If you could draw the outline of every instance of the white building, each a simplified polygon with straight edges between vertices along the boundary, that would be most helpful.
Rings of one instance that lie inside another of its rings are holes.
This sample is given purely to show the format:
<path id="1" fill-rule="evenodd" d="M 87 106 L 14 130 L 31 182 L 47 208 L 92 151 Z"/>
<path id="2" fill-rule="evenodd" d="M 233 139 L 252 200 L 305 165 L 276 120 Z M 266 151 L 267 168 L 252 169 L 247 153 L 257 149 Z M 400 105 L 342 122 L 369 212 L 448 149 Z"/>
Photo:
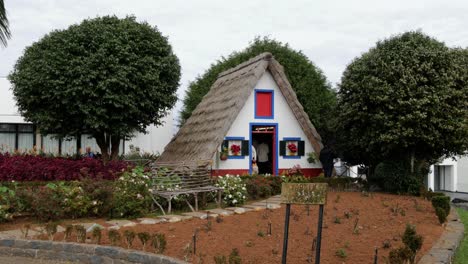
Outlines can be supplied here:
<path id="1" fill-rule="evenodd" d="M 313 155 L 317 156 L 323 146 L 320 137 L 304 111 L 287 79 L 282 66 L 274 59 L 270 53 L 264 53 L 220 74 L 208 93 L 193 112 L 191 116 L 165 149 L 158 161 L 159 163 L 201 161 L 211 161 L 214 173 L 218 175 L 231 174 L 251 174 L 257 164 L 259 173 L 277 175 L 296 166 L 301 168 L 305 176 L 316 176 L 322 172 L 322 167 L 319 161 L 309 163 L 308 156 Z"/>
<path id="2" fill-rule="evenodd" d="M 42 136 L 37 129 L 35 125 L 24 121 L 24 120 L 18 113 L 9 83 L 6 79 L 2 78 L 0 80 L 0 152 L 13 152 L 17 150 L 21 152 L 26 152 L 33 149 L 34 145 L 38 149 L 42 149 L 44 152 L 49 153 L 65 155 L 71 155 L 77 152 L 77 149 L 84 149 L 89 146 L 93 152 L 100 152 L 95 140 L 87 135 L 82 135 L 78 142 L 76 139 L 60 140 L 52 136 Z M 147 128 L 147 134 L 137 133 L 132 139 L 122 142 L 120 148 L 120 153 L 128 153 L 131 145 L 138 147 L 142 152 L 155 153 L 161 153 L 166 145 L 173 136 L 174 123 L 172 110 L 164 119 L 164 125 L 159 127 L 151 126 Z"/>
<path id="3" fill-rule="evenodd" d="M 435 191 L 465 192 L 468 192 L 468 156 L 463 156 L 455 159 L 451 158 L 445 159 L 441 162 L 431 166 L 430 171 L 428 178 L 427 184 L 429 188 Z"/>

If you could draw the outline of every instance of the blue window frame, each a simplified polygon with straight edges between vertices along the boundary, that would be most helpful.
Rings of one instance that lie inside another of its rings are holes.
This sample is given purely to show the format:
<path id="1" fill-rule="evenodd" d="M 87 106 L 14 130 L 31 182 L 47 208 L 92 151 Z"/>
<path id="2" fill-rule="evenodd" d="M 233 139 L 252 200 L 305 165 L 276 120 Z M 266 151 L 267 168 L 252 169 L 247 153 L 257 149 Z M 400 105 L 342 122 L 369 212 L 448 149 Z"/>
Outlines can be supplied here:
<path id="1" fill-rule="evenodd" d="M 302 140 L 301 139 L 300 137 L 283 137 L 283 141 L 287 142 L 290 141 L 294 141 L 298 142 Z M 295 156 L 282 155 L 283 159 L 300 159 L 303 157 L 298 155 Z M 287 149 L 287 144 L 286 147 Z M 298 148 L 298 145 L 297 146 Z"/>
<path id="2" fill-rule="evenodd" d="M 244 157 L 241 153 L 241 155 L 234 156 L 236 155 L 230 155 L 231 153 L 230 149 L 231 145 L 229 142 L 232 141 L 240 141 L 239 146 L 242 148 L 242 140 L 243 142 L 245 139 L 245 137 L 225 137 L 224 141 L 225 140 L 228 141 L 228 159 L 245 159 L 245 155 Z M 242 153 L 242 150 L 241 148 L 240 152 Z"/>

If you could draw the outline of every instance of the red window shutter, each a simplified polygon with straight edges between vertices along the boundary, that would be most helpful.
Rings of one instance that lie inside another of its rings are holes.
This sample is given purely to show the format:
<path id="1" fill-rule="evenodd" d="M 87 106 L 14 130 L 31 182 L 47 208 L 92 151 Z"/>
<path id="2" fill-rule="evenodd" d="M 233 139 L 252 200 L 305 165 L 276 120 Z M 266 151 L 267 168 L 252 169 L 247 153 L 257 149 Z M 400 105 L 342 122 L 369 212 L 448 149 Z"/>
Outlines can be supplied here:
<path id="1" fill-rule="evenodd" d="M 272 92 L 257 92 L 256 97 L 256 109 L 255 109 L 257 118 L 258 117 L 272 117 L 273 115 L 273 105 L 272 98 L 273 100 Z"/>

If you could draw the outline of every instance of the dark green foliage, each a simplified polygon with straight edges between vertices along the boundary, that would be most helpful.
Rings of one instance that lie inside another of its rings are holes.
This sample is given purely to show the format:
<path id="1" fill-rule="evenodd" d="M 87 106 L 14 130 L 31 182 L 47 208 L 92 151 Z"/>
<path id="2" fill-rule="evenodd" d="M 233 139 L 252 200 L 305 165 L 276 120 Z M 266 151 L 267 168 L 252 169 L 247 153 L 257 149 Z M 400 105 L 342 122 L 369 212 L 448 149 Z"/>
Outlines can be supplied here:
<path id="1" fill-rule="evenodd" d="M 209 90 L 217 78 L 218 74 L 264 52 L 271 52 L 276 60 L 284 67 L 287 77 L 296 93 L 298 98 L 304 109 L 324 140 L 332 136 L 331 129 L 333 119 L 334 120 L 332 112 L 336 103 L 335 93 L 331 88 L 321 70 L 317 67 L 300 51 L 296 51 L 288 45 L 267 37 L 263 38 L 257 37 L 247 48 L 239 52 L 234 52 L 227 57 L 223 57 L 212 65 L 207 71 L 190 83 L 186 94 L 183 101 L 183 108 L 181 112 L 181 122 L 183 123 L 190 117 L 192 112 L 201 101 L 203 97 Z"/>
<path id="2" fill-rule="evenodd" d="M 401 248 L 394 249 L 390 251 L 389 256 L 389 263 L 394 264 L 406 264 L 409 262 L 407 262 L 411 257 L 412 253 L 410 249 L 406 247 L 399 247 Z"/>
<path id="3" fill-rule="evenodd" d="M 418 195 L 422 184 L 422 177 L 415 173 L 411 173 L 409 163 L 405 160 L 398 160 L 396 161 L 388 160 L 378 164 L 373 175 L 368 178 L 370 182 L 379 186 L 386 192 L 399 193 L 406 193 L 414 195 Z"/>
<path id="4" fill-rule="evenodd" d="M 160 233 L 157 233 L 153 235 L 151 239 L 151 243 L 157 254 L 163 254 L 166 248 L 167 244 L 166 238 L 164 234 Z"/>
<path id="5" fill-rule="evenodd" d="M 437 216 L 440 223 L 441 224 L 445 223 L 447 218 L 447 214 L 445 210 L 444 209 L 440 207 L 436 207 L 435 210 L 435 212 Z"/>
<path id="6" fill-rule="evenodd" d="M 176 92 L 180 78 L 180 67 L 179 62 L 166 38 L 154 27 L 145 22 L 140 24 L 133 16 L 120 19 L 114 15 L 85 20 L 64 30 L 55 30 L 30 46 L 19 59 L 8 78 L 13 85 L 13 92 L 20 112 L 27 120 L 37 124 L 42 134 L 57 134 L 61 136 L 74 136 L 81 133 L 88 133 L 93 135 L 101 149 L 104 160 L 117 158 L 120 139 L 129 137 L 136 131 L 144 132 L 146 127 L 151 124 L 161 124 L 161 120 L 177 101 Z"/>
<path id="7" fill-rule="evenodd" d="M 77 238 L 77 242 L 80 243 L 84 243 L 86 239 L 86 230 L 84 226 L 82 225 L 75 225 L 75 231 Z"/>
<path id="8" fill-rule="evenodd" d="M 464 50 L 450 50 L 445 44 L 419 32 L 408 32 L 378 42 L 375 46 L 348 65 L 342 77 L 338 98 L 340 147 L 346 160 L 355 164 L 364 164 L 374 166 L 383 160 L 399 158 L 414 161 L 415 168 L 419 161 L 432 162 L 443 156 L 451 156 L 464 153 L 468 147 L 468 120 L 467 116 L 468 88 L 468 52 Z"/>
<path id="9" fill-rule="evenodd" d="M 450 212 L 450 197 L 446 196 L 435 196 L 437 197 L 432 197 L 431 201 L 434 208 L 441 208 L 445 210 L 446 215 L 448 215 Z"/>
<path id="10" fill-rule="evenodd" d="M 417 251 L 421 249 L 423 241 L 423 239 L 421 235 L 417 235 L 415 226 L 408 224 L 407 225 L 405 231 L 402 238 L 402 241 L 415 255 Z"/>
<path id="11" fill-rule="evenodd" d="M 226 256 L 222 255 L 216 255 L 215 257 L 214 255 L 214 260 L 215 264 L 227 264 L 227 261 Z"/>
<path id="12" fill-rule="evenodd" d="M 239 252 L 240 251 L 236 248 L 233 248 L 229 256 L 229 264 L 241 264 L 242 262 Z"/>
<path id="13" fill-rule="evenodd" d="M 131 230 L 125 230 L 123 234 L 124 234 L 124 236 L 127 246 L 127 248 L 130 248 L 132 246 L 135 236 L 135 232 Z"/>
<path id="14" fill-rule="evenodd" d="M 102 236 L 102 228 L 101 228 L 97 226 L 92 229 L 92 237 L 94 241 L 96 244 L 100 244 Z"/>
<path id="15" fill-rule="evenodd" d="M 121 239 L 121 236 L 118 230 L 112 229 L 111 228 L 108 232 L 108 237 L 110 242 L 112 246 L 116 246 L 120 243 Z"/>
<path id="16" fill-rule="evenodd" d="M 151 237 L 149 233 L 147 232 L 141 232 L 137 234 L 137 235 L 139 239 L 142 244 L 143 248 L 143 250 L 145 250 L 147 242 L 148 242 Z"/>

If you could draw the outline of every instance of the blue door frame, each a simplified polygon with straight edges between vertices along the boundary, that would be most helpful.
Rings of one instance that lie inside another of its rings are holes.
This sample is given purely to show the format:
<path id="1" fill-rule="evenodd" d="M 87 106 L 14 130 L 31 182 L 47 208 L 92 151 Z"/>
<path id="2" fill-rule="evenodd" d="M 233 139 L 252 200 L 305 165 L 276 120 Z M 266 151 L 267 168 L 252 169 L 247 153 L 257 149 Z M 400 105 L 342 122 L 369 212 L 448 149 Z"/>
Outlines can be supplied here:
<path id="1" fill-rule="evenodd" d="M 278 134 L 279 136 L 278 129 L 278 123 L 249 123 L 249 174 L 252 174 L 252 138 L 253 126 L 270 126 L 274 127 L 274 132 L 273 137 L 274 145 L 273 154 L 274 164 L 272 164 L 273 170 L 273 175 L 278 175 L 279 173 L 278 165 L 279 161 L 279 153 Z"/>

